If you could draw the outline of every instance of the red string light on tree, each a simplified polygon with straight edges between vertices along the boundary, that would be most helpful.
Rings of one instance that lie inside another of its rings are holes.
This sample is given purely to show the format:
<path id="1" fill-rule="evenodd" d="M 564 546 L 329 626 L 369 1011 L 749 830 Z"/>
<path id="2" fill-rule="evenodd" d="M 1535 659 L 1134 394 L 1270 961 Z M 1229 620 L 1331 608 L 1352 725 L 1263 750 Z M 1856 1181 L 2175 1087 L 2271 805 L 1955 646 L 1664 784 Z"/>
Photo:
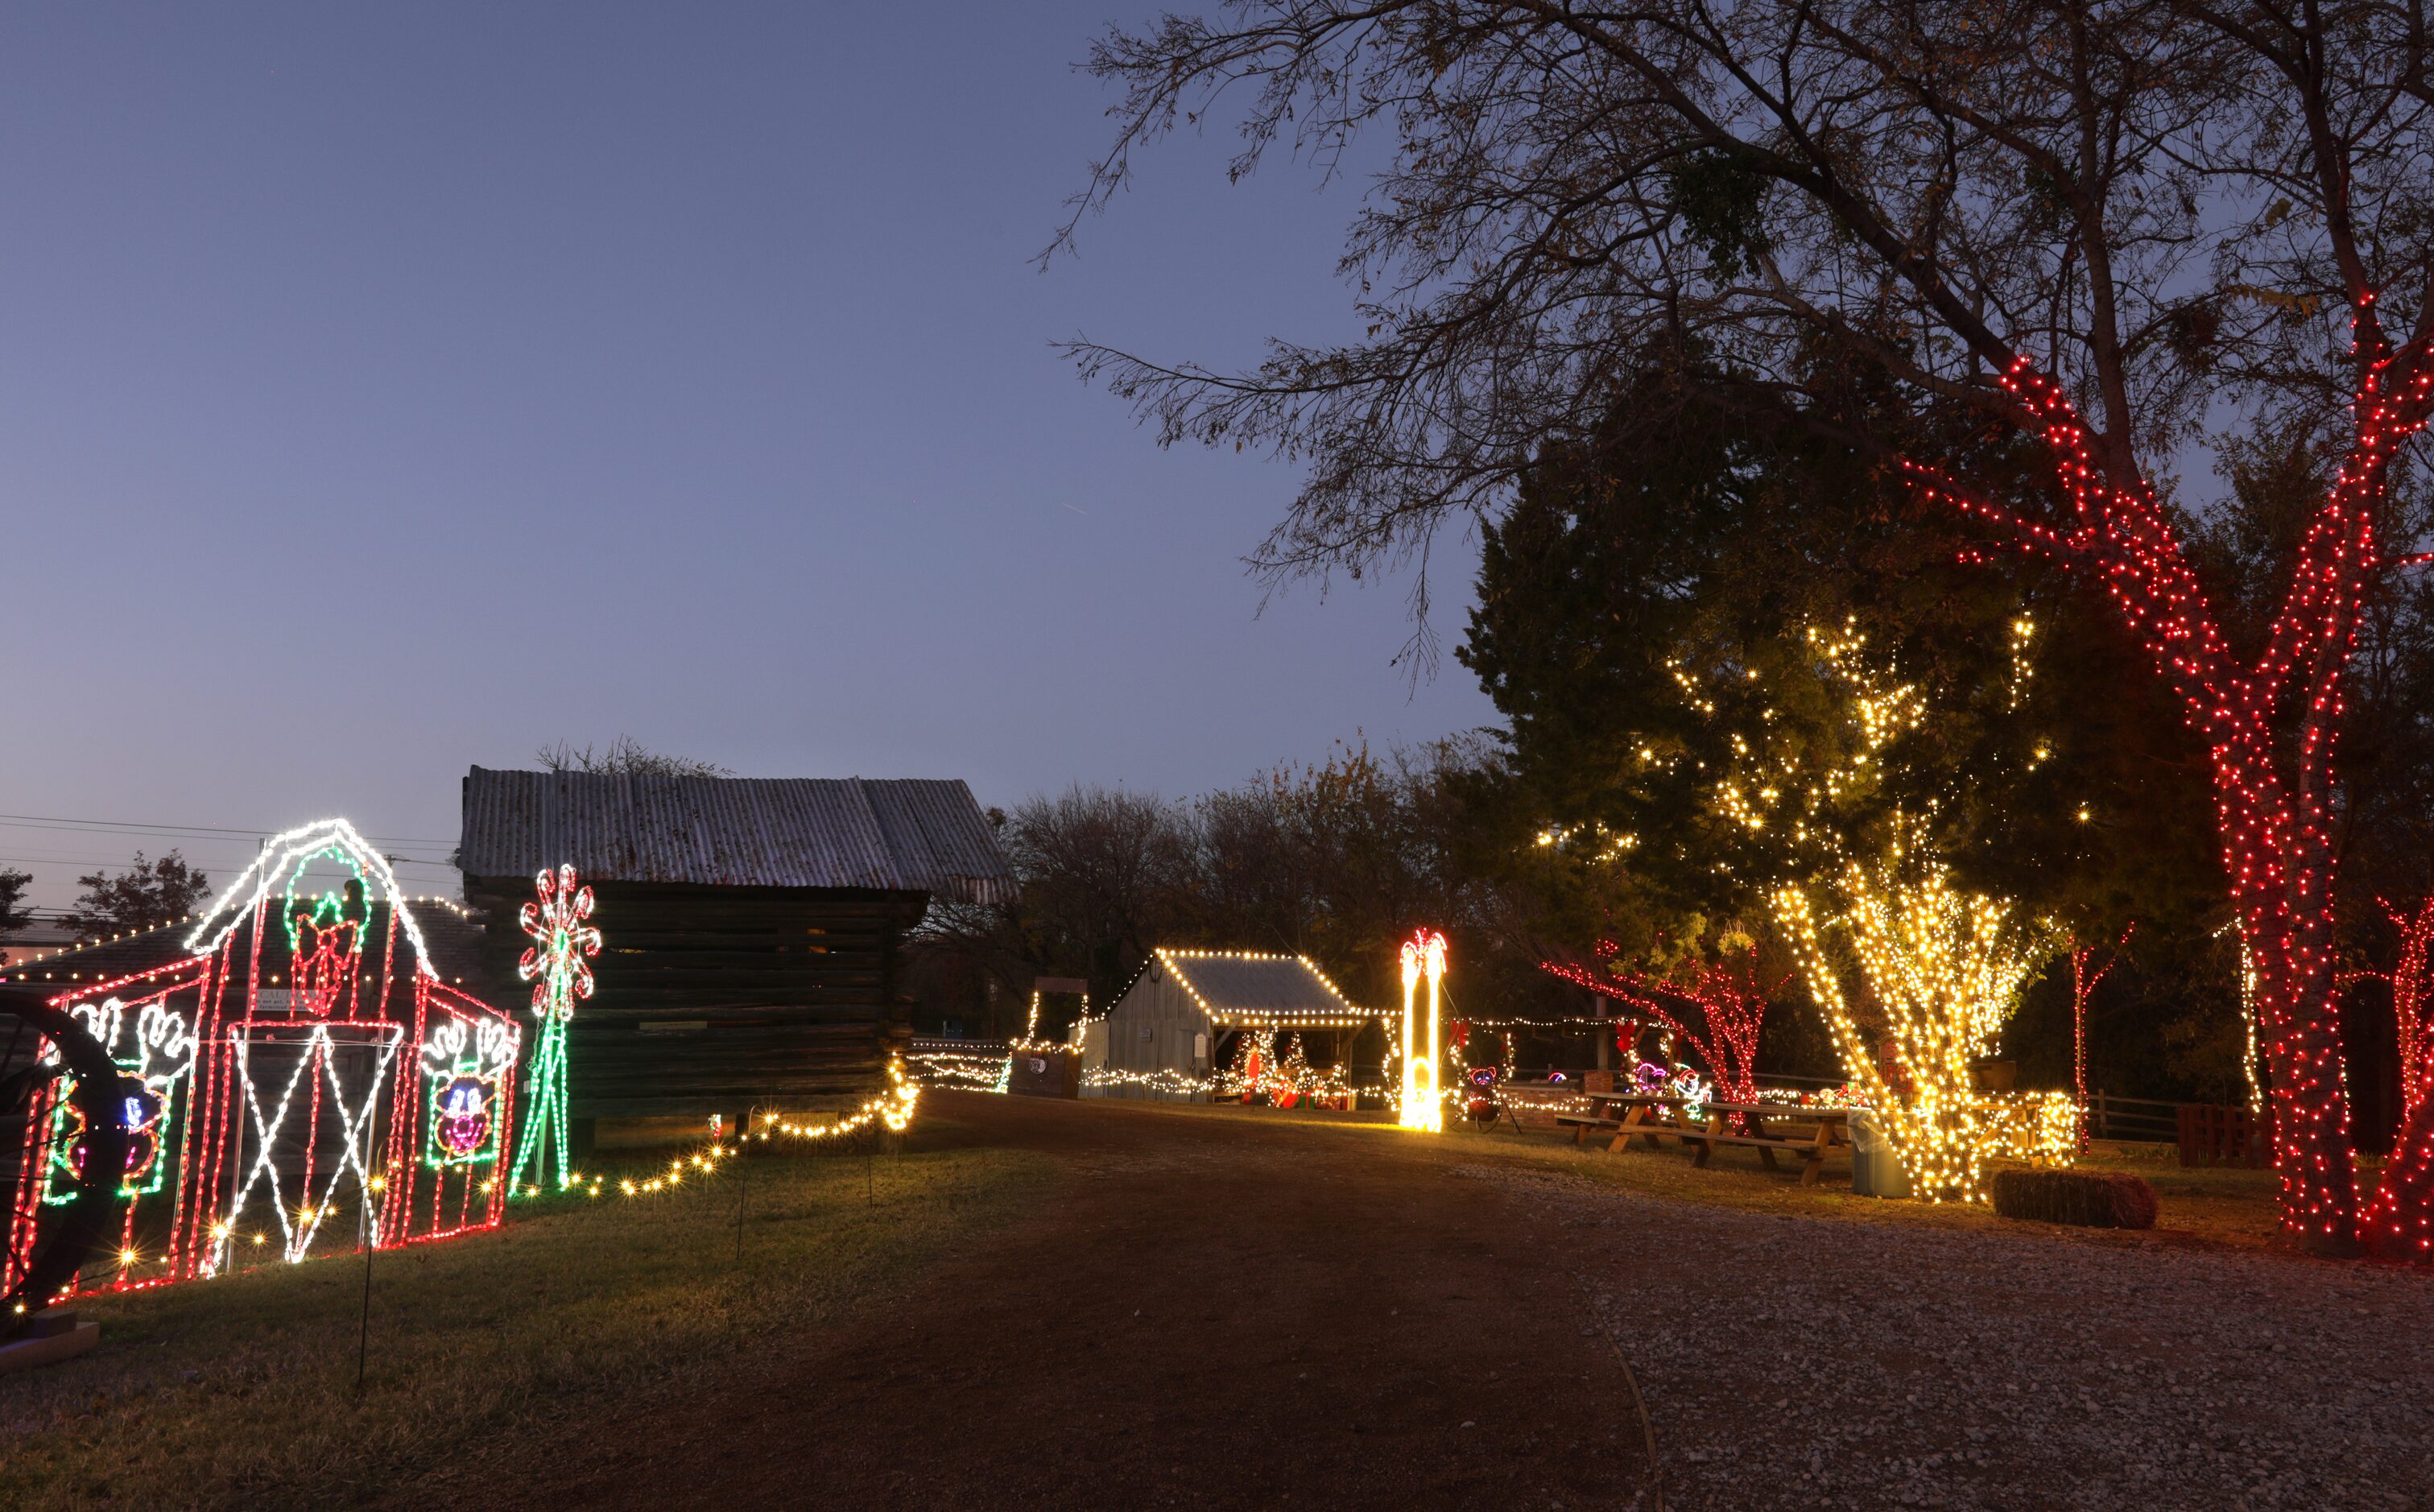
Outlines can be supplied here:
<path id="1" fill-rule="evenodd" d="M 2022 356 L 1998 376 L 2026 430 L 2045 442 L 2071 507 L 2070 521 L 2058 527 L 2025 519 L 1918 463 L 1907 465 L 1921 492 L 1998 526 L 2022 547 L 2095 576 L 2183 704 L 2185 719 L 2210 746 L 2224 864 L 2237 916 L 2256 973 L 2257 1014 L 2271 1066 L 2276 1156 L 2285 1225 L 2338 1251 L 2367 1236 L 2423 1248 L 2434 1236 L 2434 1120 L 2420 1107 L 2370 1214 L 2360 1215 L 2340 1058 L 2331 917 L 2334 857 L 2326 811 L 2344 679 L 2363 601 L 2394 564 L 2379 553 L 2374 526 L 2394 455 L 2434 413 L 2434 341 L 2391 350 L 2364 293 L 2352 311 L 2362 360 L 2352 406 L 2355 438 L 2337 477 L 2301 541 L 2287 594 L 2253 662 L 2238 659 L 2218 623 L 2166 504 L 2145 478 L 2109 478 L 2089 430 L 2060 387 Z"/>
<path id="2" fill-rule="evenodd" d="M 2387 914 L 2400 935 L 2401 950 L 2390 976 L 2396 1028 L 2396 1046 L 2401 1084 L 2404 1122 L 2414 1118 L 2434 1090 L 2434 895 L 2420 902 L 2415 914 L 2405 914 L 2384 903 Z"/>
<path id="3" fill-rule="evenodd" d="M 1769 986 L 1760 982 L 1757 952 L 1753 946 L 1714 963 L 1698 963 L 1686 978 L 1675 980 L 1637 971 L 1604 975 L 1567 962 L 1542 961 L 1540 969 L 1662 1022 L 1685 1040 L 1706 1064 L 1723 1101 L 1745 1102 L 1756 1100 L 1755 1064 L 1760 1034 L 1772 994 L 1790 979 L 1788 974 Z"/>
<path id="4" fill-rule="evenodd" d="M 2074 942 L 2071 949 L 2075 1091 L 2079 1109 L 2079 1146 L 2083 1152 L 2088 1146 L 2089 1135 L 2086 1111 L 2089 1098 L 2086 1071 L 2086 1009 L 2096 988 L 2117 961 L 2134 927 L 2134 922 L 2125 928 L 2100 964 L 2090 969 L 2095 953 L 2093 949 Z"/>

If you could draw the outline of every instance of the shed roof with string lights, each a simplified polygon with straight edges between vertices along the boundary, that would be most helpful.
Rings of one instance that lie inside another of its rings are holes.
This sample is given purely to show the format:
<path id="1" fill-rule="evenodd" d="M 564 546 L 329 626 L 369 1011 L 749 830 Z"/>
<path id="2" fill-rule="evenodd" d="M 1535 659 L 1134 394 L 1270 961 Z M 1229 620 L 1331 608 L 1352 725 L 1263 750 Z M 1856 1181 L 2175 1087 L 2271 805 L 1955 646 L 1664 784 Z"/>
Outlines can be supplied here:
<path id="1" fill-rule="evenodd" d="M 1297 954 L 1158 947 L 1106 1015 L 1088 1023 L 1083 1036 L 1083 1070 L 1132 1074 L 1100 1078 L 1084 1095 L 1177 1098 L 1187 1094 L 1157 1090 L 1139 1079 L 1158 1072 L 1206 1078 L 1222 1058 L 1225 1040 L 1240 1032 L 1283 1031 L 1301 1035 L 1316 1058 L 1345 1060 L 1363 1030 L 1386 1022 L 1387 1011 L 1358 1006 L 1311 960 Z"/>

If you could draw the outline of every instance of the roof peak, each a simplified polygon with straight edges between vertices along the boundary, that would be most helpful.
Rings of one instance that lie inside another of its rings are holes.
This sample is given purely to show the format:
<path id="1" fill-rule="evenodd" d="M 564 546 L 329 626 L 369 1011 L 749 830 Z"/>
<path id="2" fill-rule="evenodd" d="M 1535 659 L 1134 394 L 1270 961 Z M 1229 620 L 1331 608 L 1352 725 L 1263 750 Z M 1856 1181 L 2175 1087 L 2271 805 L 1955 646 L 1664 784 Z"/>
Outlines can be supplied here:
<path id="1" fill-rule="evenodd" d="M 1346 1022 L 1372 1018 L 1380 1011 L 1361 1008 L 1350 1001 L 1323 971 L 1306 955 L 1161 946 L 1153 949 L 1153 958 L 1165 964 L 1201 1010 L 1218 1019 L 1322 1016 Z"/>
<path id="2" fill-rule="evenodd" d="M 590 881 L 926 892 L 974 903 L 1010 902 L 1016 886 L 992 828 L 961 779 L 728 778 L 503 770 L 472 766 L 464 781 L 460 869 L 469 876 L 511 877 L 571 862 Z"/>

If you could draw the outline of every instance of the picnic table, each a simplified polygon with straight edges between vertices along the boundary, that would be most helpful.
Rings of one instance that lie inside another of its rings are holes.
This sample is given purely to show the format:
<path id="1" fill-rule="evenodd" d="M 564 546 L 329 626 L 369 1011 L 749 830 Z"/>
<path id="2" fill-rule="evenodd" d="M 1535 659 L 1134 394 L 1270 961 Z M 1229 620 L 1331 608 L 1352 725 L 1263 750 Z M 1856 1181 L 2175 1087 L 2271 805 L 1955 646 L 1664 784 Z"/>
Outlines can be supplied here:
<path id="1" fill-rule="evenodd" d="M 1778 1170 L 1775 1156 L 1779 1151 L 1802 1160 L 1801 1184 L 1817 1184 L 1826 1154 L 1848 1142 L 1848 1109 L 1770 1103 L 1708 1102 L 1701 1105 L 1702 1122 L 1688 1119 L 1684 1099 L 1670 1094 L 1609 1091 L 1587 1093 L 1588 1112 L 1558 1116 L 1557 1123 L 1573 1127 L 1575 1143 L 1582 1143 L 1590 1128 L 1614 1131 L 1608 1151 L 1619 1151 L 1637 1136 L 1653 1146 L 1666 1137 L 1694 1147 L 1693 1166 L 1705 1167 L 1717 1145 L 1732 1144 L 1757 1148 L 1766 1170 Z M 1770 1132 L 1768 1123 L 1806 1125 L 1805 1128 Z"/>
<path id="2" fill-rule="evenodd" d="M 1678 1120 L 1683 1099 L 1671 1094 L 1642 1092 L 1633 1089 L 1617 1090 L 1590 1090 L 1582 1094 L 1588 1105 L 1587 1112 L 1558 1115 L 1556 1124 L 1573 1128 L 1573 1143 L 1581 1144 L 1589 1129 L 1620 1131 L 1625 1125 L 1637 1125 L 1647 1123 L 1656 1111 L 1671 1110 Z M 1620 1131 L 1610 1149 L 1620 1149 L 1631 1135 Z"/>
<path id="3" fill-rule="evenodd" d="M 1685 1136 L 1686 1142 L 1700 1145 L 1693 1163 L 1703 1167 L 1717 1144 L 1738 1144 L 1757 1148 L 1766 1170 L 1778 1170 L 1774 1157 L 1778 1150 L 1802 1159 L 1801 1185 L 1817 1184 L 1825 1156 L 1839 1145 L 1848 1145 L 1848 1109 L 1817 1108 L 1783 1104 L 1710 1102 L 1704 1106 L 1709 1119 L 1705 1136 Z M 1805 1132 L 1768 1133 L 1765 1125 L 1770 1120 L 1811 1125 Z M 1751 1132 L 1730 1132 L 1736 1122 Z"/>

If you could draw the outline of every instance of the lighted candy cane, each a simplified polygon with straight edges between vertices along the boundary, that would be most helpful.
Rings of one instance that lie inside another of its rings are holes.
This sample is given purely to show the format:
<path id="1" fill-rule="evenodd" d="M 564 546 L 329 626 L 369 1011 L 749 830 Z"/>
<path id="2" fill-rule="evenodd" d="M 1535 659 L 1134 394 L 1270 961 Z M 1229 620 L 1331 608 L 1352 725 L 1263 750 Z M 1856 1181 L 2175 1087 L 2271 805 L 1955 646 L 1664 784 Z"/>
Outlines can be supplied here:
<path id="1" fill-rule="evenodd" d="M 1445 970 L 1447 947 L 1443 935 L 1424 928 L 1400 947 L 1403 1003 L 1404 1067 L 1399 1122 L 1402 1127 L 1441 1132 L 1443 1123 L 1437 1067 L 1440 988 Z M 1428 984 L 1428 1005 L 1424 1040 L 1415 1019 L 1415 988 L 1424 974 Z"/>
<path id="2" fill-rule="evenodd" d="M 539 1042 L 527 1076 L 523 1104 L 527 1111 L 510 1177 L 510 1193 L 526 1191 L 524 1177 L 528 1164 L 540 1176 L 554 1158 L 558 1188 L 573 1186 L 567 1127 L 567 1057 L 564 1037 L 576 1002 L 591 996 L 595 983 L 586 958 L 599 954 L 603 936 L 587 922 L 595 904 L 591 888 L 578 885 L 576 869 L 570 864 L 536 876 L 538 900 L 522 905 L 520 926 L 537 943 L 523 954 L 518 968 L 520 978 L 534 983 L 532 1011 L 540 1024 Z"/>

